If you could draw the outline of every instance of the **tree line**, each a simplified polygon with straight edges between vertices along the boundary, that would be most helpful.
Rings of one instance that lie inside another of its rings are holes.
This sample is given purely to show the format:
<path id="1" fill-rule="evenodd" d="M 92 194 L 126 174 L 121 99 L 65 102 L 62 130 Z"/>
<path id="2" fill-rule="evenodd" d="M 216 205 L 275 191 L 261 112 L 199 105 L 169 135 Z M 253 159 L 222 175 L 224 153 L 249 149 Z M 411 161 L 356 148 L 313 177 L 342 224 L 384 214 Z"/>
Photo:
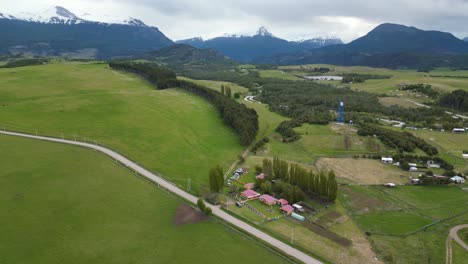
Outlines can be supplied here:
<path id="1" fill-rule="evenodd" d="M 314 193 L 328 198 L 333 201 L 336 199 L 338 191 L 338 183 L 334 172 L 332 171 L 327 172 L 322 171 L 317 174 L 310 170 L 308 170 L 298 164 L 291 164 L 276 157 L 272 160 L 268 159 L 264 159 L 262 163 L 262 170 L 268 180 L 280 180 L 281 184 L 276 187 L 277 183 L 272 184 L 268 181 L 262 182 L 259 184 L 263 192 L 270 193 L 280 191 L 282 192 L 281 197 L 287 199 L 292 197 L 292 201 L 300 201 L 296 199 L 303 196 L 299 190 L 303 192 Z"/>
<path id="2" fill-rule="evenodd" d="M 468 112 L 468 92 L 463 90 L 457 90 L 453 92 L 445 95 L 440 98 L 439 104 L 440 106 L 449 108 L 454 109 L 459 111 Z"/>
<path id="3" fill-rule="evenodd" d="M 328 112 L 323 112 L 317 111 L 312 113 L 298 117 L 292 119 L 287 121 L 284 121 L 274 130 L 282 136 L 283 142 L 288 143 L 296 141 L 301 138 L 299 134 L 293 129 L 301 126 L 306 123 L 311 124 L 326 125 L 333 120 L 332 115 Z"/>
<path id="4" fill-rule="evenodd" d="M 422 150 L 429 155 L 433 156 L 438 154 L 438 149 L 421 139 L 408 132 L 401 132 L 387 129 L 380 127 L 376 125 L 366 124 L 360 124 L 360 127 L 358 131 L 358 136 L 377 136 L 381 142 L 391 148 L 397 149 L 401 152 L 413 152 L 417 148 Z"/>
<path id="5" fill-rule="evenodd" d="M 240 143 L 243 145 L 248 145 L 254 141 L 258 131 L 259 126 L 258 121 L 258 115 L 254 109 L 250 109 L 243 105 L 225 96 L 219 92 L 191 82 L 177 79 L 175 73 L 169 69 L 152 64 L 146 63 L 122 62 L 111 62 L 109 67 L 116 69 L 128 71 L 136 73 L 144 77 L 155 84 L 158 89 L 165 89 L 175 87 L 183 89 L 203 97 L 213 104 L 219 111 L 225 123 L 234 129 L 240 137 Z"/>
<path id="6" fill-rule="evenodd" d="M 425 85 L 421 83 L 419 84 L 417 84 L 403 85 L 401 89 L 406 91 L 407 90 L 424 94 L 430 97 L 430 98 L 437 99 L 439 95 L 439 93 L 437 90 L 433 89 L 431 85 Z"/>

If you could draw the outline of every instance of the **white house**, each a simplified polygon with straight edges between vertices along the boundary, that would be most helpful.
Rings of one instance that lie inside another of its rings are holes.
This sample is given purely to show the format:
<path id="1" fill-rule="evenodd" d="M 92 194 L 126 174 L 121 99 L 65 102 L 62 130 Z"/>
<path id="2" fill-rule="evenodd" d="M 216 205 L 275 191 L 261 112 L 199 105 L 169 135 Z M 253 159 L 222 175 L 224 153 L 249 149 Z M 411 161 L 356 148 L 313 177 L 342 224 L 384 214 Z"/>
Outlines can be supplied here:
<path id="1" fill-rule="evenodd" d="M 468 153 L 464 153 L 462 154 L 463 158 L 468 158 Z"/>
<path id="2" fill-rule="evenodd" d="M 396 184 L 394 183 L 387 183 L 383 185 L 390 188 L 392 188 L 396 187 Z"/>
<path id="3" fill-rule="evenodd" d="M 427 160 L 426 167 L 429 168 L 439 168 L 441 167 L 440 164 L 436 163 L 435 161 L 429 160 L 428 162 Z"/>
<path id="4" fill-rule="evenodd" d="M 388 164 L 392 164 L 393 162 L 393 158 L 389 157 L 382 157 L 381 159 L 382 163 Z"/>
<path id="5" fill-rule="evenodd" d="M 416 167 L 410 167 L 409 170 L 411 172 L 417 172 L 418 170 L 418 168 Z"/>
<path id="6" fill-rule="evenodd" d="M 409 163 L 407 164 L 411 167 L 417 167 L 417 164 L 415 163 Z"/>
<path id="7" fill-rule="evenodd" d="M 455 128 L 451 131 L 454 133 L 464 133 L 467 131 L 463 128 Z"/>
<path id="8" fill-rule="evenodd" d="M 465 183 L 465 179 L 459 176 L 456 176 L 451 178 L 452 182 L 457 183 L 465 184 L 463 183 Z"/>

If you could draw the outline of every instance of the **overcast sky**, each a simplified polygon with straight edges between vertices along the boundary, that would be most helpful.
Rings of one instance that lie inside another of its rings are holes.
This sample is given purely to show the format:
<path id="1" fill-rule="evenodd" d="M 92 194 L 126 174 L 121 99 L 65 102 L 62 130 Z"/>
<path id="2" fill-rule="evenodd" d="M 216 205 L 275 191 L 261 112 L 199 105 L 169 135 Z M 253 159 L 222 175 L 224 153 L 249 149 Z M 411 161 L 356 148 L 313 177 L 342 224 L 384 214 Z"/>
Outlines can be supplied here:
<path id="1" fill-rule="evenodd" d="M 94 19 L 109 20 L 113 17 L 127 18 L 128 16 L 139 18 L 149 25 L 156 26 L 169 37 L 174 40 L 199 36 L 207 38 L 228 34 L 245 33 L 253 33 L 261 26 L 265 26 L 276 36 L 287 39 L 296 39 L 301 37 L 326 36 L 337 36 L 348 42 L 362 36 L 379 24 L 389 22 L 415 26 L 422 29 L 430 29 L 450 32 L 461 38 L 468 37 L 468 0 L 308 0 L 125 0 L 0 0 L 0 12 L 39 12 L 56 5 L 63 6 L 79 16 L 85 13 L 90 13 Z"/>

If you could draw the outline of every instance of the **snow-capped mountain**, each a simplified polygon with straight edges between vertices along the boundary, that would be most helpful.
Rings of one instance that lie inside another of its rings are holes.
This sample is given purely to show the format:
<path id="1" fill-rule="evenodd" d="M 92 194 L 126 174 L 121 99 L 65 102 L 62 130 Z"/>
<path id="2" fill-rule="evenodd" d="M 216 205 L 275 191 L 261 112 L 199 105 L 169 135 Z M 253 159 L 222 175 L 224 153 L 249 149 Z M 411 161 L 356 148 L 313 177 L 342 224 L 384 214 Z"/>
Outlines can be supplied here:
<path id="1" fill-rule="evenodd" d="M 331 45 L 342 44 L 341 40 L 337 38 L 314 38 L 302 39 L 299 41 L 290 41 L 276 37 L 265 27 L 261 27 L 253 34 L 244 34 L 226 35 L 212 39 L 204 40 L 200 37 L 177 41 L 178 43 L 191 45 L 198 48 L 213 48 L 236 60 L 243 62 L 254 62 L 257 58 L 286 53 L 294 53 L 323 47 Z"/>
<path id="2" fill-rule="evenodd" d="M 135 18 L 120 19 L 111 17 L 105 21 L 96 21 L 91 14 L 78 15 L 62 7 L 57 6 L 40 13 L 34 14 L 24 12 L 13 14 L 0 13 L 0 30 L 1 34 L 0 49 L 0 54 L 19 55 L 23 54 L 45 56 L 60 56 L 94 58 L 107 58 L 138 55 L 153 50 L 171 45 L 174 43 L 155 27 L 148 26 L 140 20 Z"/>
<path id="3" fill-rule="evenodd" d="M 101 21 L 93 18 L 95 17 L 89 13 L 85 13 L 79 16 L 63 7 L 59 6 L 56 6 L 39 13 L 21 12 L 8 14 L 0 13 L 0 19 L 18 20 L 20 21 L 40 23 L 53 24 L 62 24 L 71 25 L 85 23 L 117 24 L 124 25 L 139 26 L 146 27 L 147 25 L 142 21 L 133 17 L 129 17 L 124 19 L 116 17 L 110 16 L 103 16 L 106 18 Z"/>

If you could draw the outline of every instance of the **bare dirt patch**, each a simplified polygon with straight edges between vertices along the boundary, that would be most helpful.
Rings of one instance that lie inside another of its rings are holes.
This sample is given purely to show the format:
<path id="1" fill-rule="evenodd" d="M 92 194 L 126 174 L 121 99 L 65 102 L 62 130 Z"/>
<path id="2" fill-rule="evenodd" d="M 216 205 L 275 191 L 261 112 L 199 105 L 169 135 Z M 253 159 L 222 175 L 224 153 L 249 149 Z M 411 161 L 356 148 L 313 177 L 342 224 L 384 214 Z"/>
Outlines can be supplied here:
<path id="1" fill-rule="evenodd" d="M 305 227 L 316 234 L 331 240 L 340 245 L 344 247 L 349 247 L 352 245 L 352 241 L 322 227 L 318 225 L 308 221 L 307 221 L 303 223 L 304 228 Z"/>
<path id="2" fill-rule="evenodd" d="M 181 226 L 187 224 L 194 224 L 200 222 L 209 220 L 209 217 L 189 206 L 185 204 L 182 204 L 177 208 L 175 216 L 173 221 L 176 226 Z"/>
<path id="3" fill-rule="evenodd" d="M 408 182 L 409 174 L 392 165 L 383 165 L 380 161 L 376 160 L 345 158 L 321 158 L 316 162 L 316 166 L 319 170 L 323 169 L 328 170 L 334 170 L 337 176 L 341 178 L 344 178 L 353 182 L 363 184 L 378 185 L 391 182 L 399 184 L 403 184 Z"/>

